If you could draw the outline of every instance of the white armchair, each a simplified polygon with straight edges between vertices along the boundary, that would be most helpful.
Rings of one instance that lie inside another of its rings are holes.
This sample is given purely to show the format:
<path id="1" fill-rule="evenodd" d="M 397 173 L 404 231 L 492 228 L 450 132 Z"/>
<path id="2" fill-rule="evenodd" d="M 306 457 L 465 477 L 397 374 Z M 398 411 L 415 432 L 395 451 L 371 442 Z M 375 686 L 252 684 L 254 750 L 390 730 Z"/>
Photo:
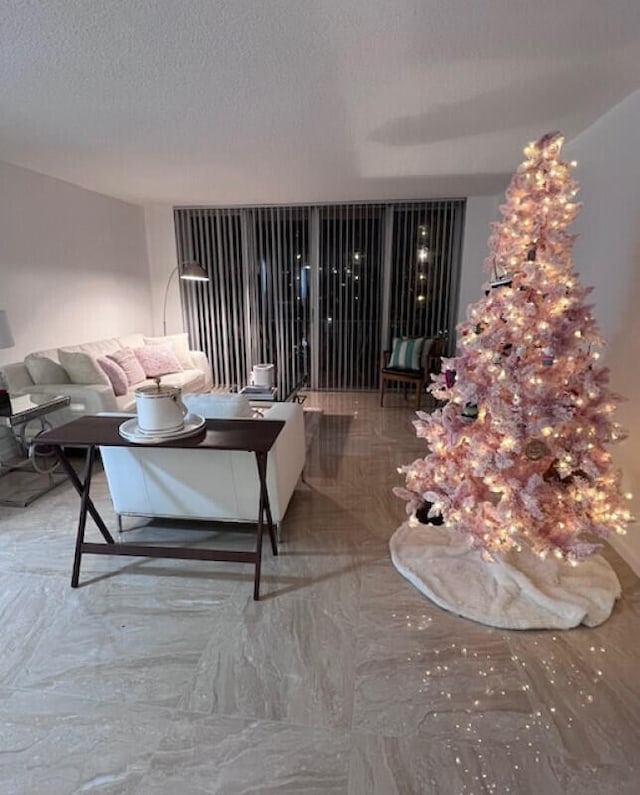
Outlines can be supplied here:
<path id="1" fill-rule="evenodd" d="M 259 484 L 255 455 L 246 452 L 137 447 L 104 447 L 101 453 L 112 502 L 121 528 L 121 517 L 125 515 L 233 522 L 258 522 Z M 272 519 L 279 528 L 305 464 L 305 439 L 302 406 L 294 403 L 277 403 L 265 412 L 265 419 L 282 420 L 286 423 L 268 456 L 267 483 Z M 203 395 L 199 395 L 199 413 L 203 415 L 202 406 Z M 189 396 L 184 395 L 185 404 L 189 405 Z M 213 410 L 208 416 L 221 416 Z M 211 396 L 214 404 L 220 397 Z"/>

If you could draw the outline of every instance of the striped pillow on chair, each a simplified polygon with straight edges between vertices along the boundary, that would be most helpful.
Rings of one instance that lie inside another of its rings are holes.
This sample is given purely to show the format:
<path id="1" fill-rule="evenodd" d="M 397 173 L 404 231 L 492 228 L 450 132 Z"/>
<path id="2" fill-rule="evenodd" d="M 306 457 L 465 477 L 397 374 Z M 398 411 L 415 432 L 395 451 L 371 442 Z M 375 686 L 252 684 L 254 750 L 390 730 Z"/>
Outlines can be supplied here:
<path id="1" fill-rule="evenodd" d="M 420 371 L 422 368 L 422 356 L 425 342 L 425 338 L 394 337 L 393 340 L 391 356 L 387 367 L 397 369 Z"/>

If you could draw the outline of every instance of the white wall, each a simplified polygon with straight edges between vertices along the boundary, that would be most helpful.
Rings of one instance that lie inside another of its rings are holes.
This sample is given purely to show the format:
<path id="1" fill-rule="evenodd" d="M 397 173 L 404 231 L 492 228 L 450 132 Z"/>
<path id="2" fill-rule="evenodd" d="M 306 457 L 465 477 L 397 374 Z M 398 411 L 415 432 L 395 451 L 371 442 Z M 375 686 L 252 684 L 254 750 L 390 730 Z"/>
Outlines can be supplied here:
<path id="1" fill-rule="evenodd" d="M 143 209 L 0 161 L 0 308 L 7 308 L 15 342 L 15 348 L 0 350 L 0 364 L 21 360 L 30 351 L 138 331 L 151 332 L 151 298 Z"/>
<path id="2" fill-rule="evenodd" d="M 615 462 L 623 470 L 626 487 L 637 496 L 631 505 L 635 515 L 640 517 L 640 371 L 638 364 L 640 350 L 640 164 L 637 151 L 640 122 L 640 90 L 611 110 L 564 148 L 563 154 L 578 161 L 575 175 L 581 187 L 580 198 L 584 206 L 573 227 L 579 236 L 574 247 L 574 263 L 583 284 L 594 286 L 595 316 L 608 343 L 605 362 L 611 369 L 612 388 L 628 399 L 619 406 L 616 417 L 629 431 L 629 439 L 612 448 Z M 640 526 L 631 526 L 627 535 L 613 543 L 640 576 Z"/>
<path id="3" fill-rule="evenodd" d="M 487 281 L 488 276 L 484 270 L 483 263 L 489 252 L 488 247 L 488 242 L 491 232 L 490 223 L 500 220 L 498 207 L 504 196 L 474 196 L 467 199 L 464 230 L 460 285 L 457 320 L 458 323 L 466 318 L 466 306 L 477 301 L 483 296 L 482 287 L 483 283 Z"/>
<path id="4" fill-rule="evenodd" d="M 144 207 L 144 211 L 147 245 L 149 260 L 153 324 L 154 334 L 162 335 L 164 299 L 169 276 L 177 264 L 177 256 L 173 214 L 173 207 L 166 205 L 149 205 Z M 183 331 L 182 314 L 177 274 L 172 277 L 167 296 L 167 334 Z"/>

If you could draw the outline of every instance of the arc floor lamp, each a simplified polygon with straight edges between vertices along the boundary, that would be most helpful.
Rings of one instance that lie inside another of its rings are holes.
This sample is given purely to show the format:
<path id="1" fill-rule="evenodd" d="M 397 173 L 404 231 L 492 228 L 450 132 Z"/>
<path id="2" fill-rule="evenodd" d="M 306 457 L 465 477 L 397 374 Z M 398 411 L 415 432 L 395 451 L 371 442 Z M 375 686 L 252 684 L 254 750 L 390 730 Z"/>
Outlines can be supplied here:
<path id="1" fill-rule="evenodd" d="M 163 313 L 163 335 L 166 335 L 166 324 L 167 300 L 171 281 L 174 275 L 178 273 L 180 279 L 190 281 L 197 281 L 204 282 L 209 281 L 209 277 L 207 273 L 201 265 L 195 261 L 179 263 L 171 272 L 168 278 L 165 289 Z"/>

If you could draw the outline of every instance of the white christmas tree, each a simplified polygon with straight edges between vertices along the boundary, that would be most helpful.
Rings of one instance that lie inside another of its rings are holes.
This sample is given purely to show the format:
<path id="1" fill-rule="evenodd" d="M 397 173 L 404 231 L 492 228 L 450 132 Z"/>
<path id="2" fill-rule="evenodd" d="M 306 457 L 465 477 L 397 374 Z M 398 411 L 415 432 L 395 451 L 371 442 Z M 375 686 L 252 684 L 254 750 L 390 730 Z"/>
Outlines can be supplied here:
<path id="1" fill-rule="evenodd" d="M 580 285 L 570 257 L 574 236 L 565 231 L 578 212 L 577 185 L 569 174 L 575 164 L 561 161 L 562 135 L 553 132 L 524 148 L 525 159 L 511 180 L 501 212 L 504 220 L 494 225 L 485 266 L 490 274 L 485 297 L 468 308 L 468 320 L 458 326 L 460 355 L 443 361 L 442 373 L 430 387 L 434 396 L 447 404 L 431 414 L 420 412 L 414 426 L 428 444 L 428 455 L 399 470 L 406 474 L 406 487 L 393 490 L 405 500 L 413 521 L 432 522 L 463 533 L 490 558 L 497 552 L 528 547 L 543 558 L 550 553 L 574 563 L 600 548 L 595 538 L 624 533 L 631 517 L 608 448 L 624 434 L 613 418 L 617 398 L 608 387 L 608 371 L 598 364 L 603 343 L 586 299 L 591 290 Z"/>

